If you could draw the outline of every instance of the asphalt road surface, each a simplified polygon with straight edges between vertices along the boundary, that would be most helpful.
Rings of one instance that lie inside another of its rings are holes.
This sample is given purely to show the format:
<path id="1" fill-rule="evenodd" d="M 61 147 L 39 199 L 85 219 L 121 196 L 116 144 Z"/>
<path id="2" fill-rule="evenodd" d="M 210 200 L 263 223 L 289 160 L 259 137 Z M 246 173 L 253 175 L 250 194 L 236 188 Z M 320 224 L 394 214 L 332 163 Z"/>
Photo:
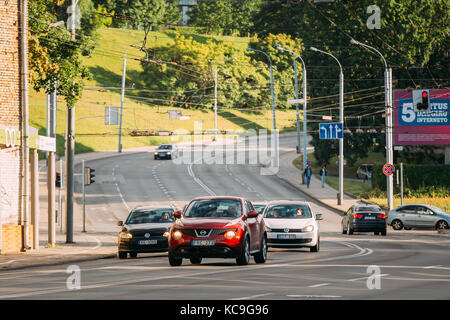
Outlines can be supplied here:
<path id="1" fill-rule="evenodd" d="M 260 175 L 260 164 L 184 164 L 176 165 L 172 161 L 154 160 L 152 153 L 139 153 L 89 162 L 89 166 L 96 169 L 95 183 L 87 188 L 88 215 L 92 226 L 99 231 L 120 231 L 115 222 L 125 219 L 130 209 L 138 205 L 167 204 L 180 208 L 193 197 L 212 195 L 239 195 L 254 201 L 278 199 L 303 199 L 312 202 L 314 209 L 323 213 L 324 220 L 320 221 L 321 235 L 321 252 L 313 253 L 306 249 L 269 249 L 268 258 L 266 264 L 256 264 L 252 261 L 248 266 L 237 266 L 234 259 L 204 259 L 201 265 L 193 265 L 185 259 L 181 267 L 170 267 L 166 253 L 141 254 L 135 259 L 120 260 L 116 258 L 77 263 L 75 267 L 63 265 L 0 272 L 0 299 L 148 299 L 239 300 L 346 299 L 450 299 L 450 236 L 438 234 L 434 231 L 394 231 L 389 227 L 387 237 L 376 236 L 371 233 L 359 233 L 350 236 L 341 234 L 340 215 L 315 202 L 290 185 L 274 175 Z M 281 152 L 288 152 L 295 148 L 296 136 L 290 135 L 280 138 Z M 76 286 L 75 274 L 80 276 L 80 287 Z"/>

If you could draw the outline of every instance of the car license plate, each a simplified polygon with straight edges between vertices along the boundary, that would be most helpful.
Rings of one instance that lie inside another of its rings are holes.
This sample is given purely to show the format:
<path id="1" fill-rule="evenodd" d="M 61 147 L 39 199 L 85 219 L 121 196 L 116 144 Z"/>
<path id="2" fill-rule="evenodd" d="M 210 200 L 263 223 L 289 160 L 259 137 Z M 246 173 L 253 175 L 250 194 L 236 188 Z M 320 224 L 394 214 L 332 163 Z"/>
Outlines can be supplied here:
<path id="1" fill-rule="evenodd" d="M 366 215 L 365 220 L 374 220 L 377 218 L 375 217 L 367 216 Z"/>
<path id="2" fill-rule="evenodd" d="M 295 239 L 296 237 L 296 235 L 294 234 L 278 234 L 277 237 L 279 239 Z"/>
<path id="3" fill-rule="evenodd" d="M 139 240 L 138 243 L 140 245 L 148 245 L 157 244 L 157 240 Z"/>
<path id="4" fill-rule="evenodd" d="M 191 240 L 191 245 L 194 246 L 211 246 L 215 245 L 215 240 Z"/>

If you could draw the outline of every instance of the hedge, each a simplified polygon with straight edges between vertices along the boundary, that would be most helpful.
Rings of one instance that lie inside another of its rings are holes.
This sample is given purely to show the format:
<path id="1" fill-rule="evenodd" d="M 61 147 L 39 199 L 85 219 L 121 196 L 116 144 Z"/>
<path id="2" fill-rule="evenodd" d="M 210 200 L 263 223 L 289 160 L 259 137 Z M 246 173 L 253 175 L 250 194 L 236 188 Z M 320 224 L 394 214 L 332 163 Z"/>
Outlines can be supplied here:
<path id="1" fill-rule="evenodd" d="M 423 189 L 430 187 L 441 187 L 448 188 L 450 184 L 450 165 L 415 165 L 403 164 L 403 186 L 412 190 Z M 387 179 L 382 170 L 383 165 L 374 165 L 372 171 L 372 187 L 381 189 L 382 190 L 386 190 Z M 400 166 L 399 163 L 396 167 L 396 171 L 398 171 L 400 184 Z M 395 171 L 393 175 L 394 179 L 394 186 L 396 187 L 396 175 Z"/>

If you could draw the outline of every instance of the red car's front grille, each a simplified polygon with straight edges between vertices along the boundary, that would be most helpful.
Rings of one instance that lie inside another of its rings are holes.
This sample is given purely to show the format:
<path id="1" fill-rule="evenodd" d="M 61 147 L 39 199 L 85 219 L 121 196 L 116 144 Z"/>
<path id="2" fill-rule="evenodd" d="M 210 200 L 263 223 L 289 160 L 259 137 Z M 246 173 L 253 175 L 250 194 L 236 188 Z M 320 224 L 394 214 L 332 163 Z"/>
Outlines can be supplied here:
<path id="1" fill-rule="evenodd" d="M 204 229 L 198 228 L 196 229 L 181 229 L 181 232 L 186 235 L 194 237 L 196 237 L 200 236 L 201 233 L 200 232 L 204 230 L 206 232 L 205 236 L 212 236 L 221 235 L 228 231 L 233 229 Z"/>

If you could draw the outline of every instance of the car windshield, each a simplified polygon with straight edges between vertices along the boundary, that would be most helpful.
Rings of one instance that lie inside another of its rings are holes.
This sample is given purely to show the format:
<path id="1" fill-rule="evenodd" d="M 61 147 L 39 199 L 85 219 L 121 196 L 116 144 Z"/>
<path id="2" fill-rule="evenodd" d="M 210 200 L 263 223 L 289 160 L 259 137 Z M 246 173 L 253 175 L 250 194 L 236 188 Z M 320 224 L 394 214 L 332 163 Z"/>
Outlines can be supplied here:
<path id="1" fill-rule="evenodd" d="M 311 213 L 307 205 L 277 205 L 267 209 L 264 215 L 264 218 L 270 218 L 291 219 L 299 219 L 312 218 Z"/>
<path id="2" fill-rule="evenodd" d="M 205 218 L 223 218 L 221 217 L 230 218 L 234 218 L 242 216 L 242 209 L 241 202 L 237 200 L 217 199 L 211 200 L 198 200 L 193 202 L 187 209 L 183 217 L 194 218 L 200 217 Z"/>
<path id="3" fill-rule="evenodd" d="M 131 212 L 125 224 L 131 224 L 154 223 L 170 223 L 175 221 L 173 214 L 173 210 L 168 208 L 166 209 L 153 209 L 155 210 L 138 209 Z"/>
<path id="4" fill-rule="evenodd" d="M 357 212 L 380 212 L 381 210 L 381 208 L 380 207 L 372 206 L 362 206 L 360 207 L 356 207 L 354 211 Z"/>
<path id="5" fill-rule="evenodd" d="M 158 148 L 158 150 L 171 150 L 172 148 L 172 146 L 170 145 L 160 145 Z"/>
<path id="6" fill-rule="evenodd" d="M 438 207 L 432 205 L 428 206 L 434 211 L 437 213 L 442 213 L 447 214 L 445 213 L 447 212 L 442 209 Z"/>
<path id="7" fill-rule="evenodd" d="M 261 213 L 262 213 L 266 206 L 267 205 L 261 204 L 253 204 L 254 209 L 260 214 Z"/>

